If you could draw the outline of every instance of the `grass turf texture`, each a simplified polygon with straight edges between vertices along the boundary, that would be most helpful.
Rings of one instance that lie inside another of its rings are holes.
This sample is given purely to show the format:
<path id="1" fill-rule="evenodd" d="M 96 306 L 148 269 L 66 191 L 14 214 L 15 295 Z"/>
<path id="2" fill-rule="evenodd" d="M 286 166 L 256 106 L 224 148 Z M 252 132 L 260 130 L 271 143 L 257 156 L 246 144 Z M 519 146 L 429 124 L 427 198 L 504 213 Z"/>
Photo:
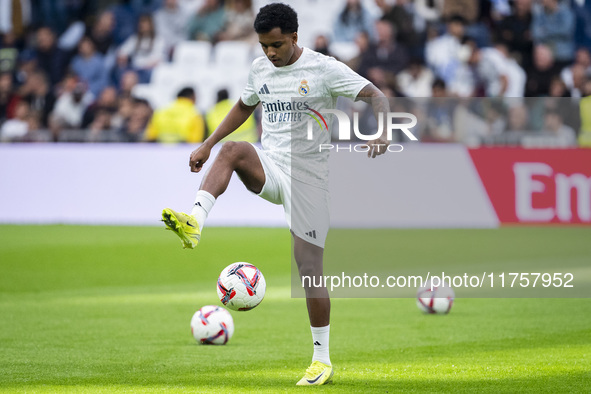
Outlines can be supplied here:
<path id="1" fill-rule="evenodd" d="M 311 341 L 304 300 L 290 298 L 289 233 L 283 229 L 207 229 L 197 251 L 181 250 L 178 239 L 158 228 L 61 226 L 0 226 L 0 391 L 56 392 L 265 392 L 315 390 L 334 392 L 588 392 L 591 384 L 591 301 L 587 299 L 457 299 L 451 313 L 445 316 L 424 315 L 417 310 L 413 299 L 333 299 L 331 334 L 331 357 L 336 370 L 333 384 L 318 388 L 298 388 L 294 386 L 311 360 Z M 526 228 L 491 230 L 388 230 L 397 246 L 397 258 L 425 260 L 433 255 L 450 265 L 463 250 L 477 260 L 481 249 L 488 260 L 559 258 L 567 268 L 570 260 L 591 259 L 591 230 L 584 228 Z M 200 306 L 218 303 L 214 284 L 221 269 L 235 260 L 254 263 L 263 271 L 268 285 L 265 301 L 253 311 L 233 314 L 236 330 L 228 346 L 198 346 L 190 334 L 189 319 Z M 429 249 L 422 246 L 429 240 L 436 240 Z M 505 248 L 488 248 L 492 242 Z M 520 240 L 529 245 L 525 251 Z"/>

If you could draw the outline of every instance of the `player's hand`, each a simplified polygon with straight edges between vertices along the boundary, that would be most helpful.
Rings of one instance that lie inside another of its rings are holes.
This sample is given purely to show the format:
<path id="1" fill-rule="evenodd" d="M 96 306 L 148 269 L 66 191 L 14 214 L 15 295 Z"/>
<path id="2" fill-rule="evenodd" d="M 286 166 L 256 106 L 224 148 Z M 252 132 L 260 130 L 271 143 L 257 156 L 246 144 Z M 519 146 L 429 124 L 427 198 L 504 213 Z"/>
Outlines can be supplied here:
<path id="1" fill-rule="evenodd" d="M 391 143 L 385 138 L 381 137 L 376 139 L 368 141 L 363 147 L 368 147 L 368 157 L 374 158 L 385 153 L 386 153 L 388 147 Z"/>
<path id="2" fill-rule="evenodd" d="M 202 168 L 204 163 L 208 160 L 211 150 L 206 144 L 202 144 L 202 145 L 191 153 L 190 157 L 190 161 L 189 163 L 191 172 L 195 172 L 196 173 L 200 172 Z"/>

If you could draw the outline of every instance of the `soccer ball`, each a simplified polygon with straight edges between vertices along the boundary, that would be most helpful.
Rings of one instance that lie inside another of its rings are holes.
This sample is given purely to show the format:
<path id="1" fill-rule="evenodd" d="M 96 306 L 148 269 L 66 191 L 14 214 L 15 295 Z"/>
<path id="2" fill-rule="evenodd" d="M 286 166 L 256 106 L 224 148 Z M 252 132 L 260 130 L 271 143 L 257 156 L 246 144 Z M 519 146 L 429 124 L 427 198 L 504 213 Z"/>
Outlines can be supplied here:
<path id="1" fill-rule="evenodd" d="M 233 334 L 234 330 L 234 325 L 232 317 L 228 311 L 223 308 L 218 306 L 209 305 L 203 307 L 194 314 L 191 320 L 191 331 L 194 337 L 199 343 L 204 344 L 222 345 L 226 344 Z"/>
<path id="2" fill-rule="evenodd" d="M 431 290 L 431 281 L 428 281 L 424 287 L 419 288 L 417 295 L 417 301 L 416 301 L 418 308 L 424 312 L 435 314 L 435 313 L 444 314 L 449 313 L 455 297 L 455 293 L 449 284 L 445 282 L 444 286 L 434 287 Z"/>
<path id="3" fill-rule="evenodd" d="M 258 268 L 251 264 L 243 262 L 237 262 L 226 267 L 221 273 L 218 279 L 217 286 L 218 297 L 223 304 L 230 309 L 238 311 L 246 311 L 254 308 L 261 303 L 265 294 L 266 284 L 264 277 Z"/>

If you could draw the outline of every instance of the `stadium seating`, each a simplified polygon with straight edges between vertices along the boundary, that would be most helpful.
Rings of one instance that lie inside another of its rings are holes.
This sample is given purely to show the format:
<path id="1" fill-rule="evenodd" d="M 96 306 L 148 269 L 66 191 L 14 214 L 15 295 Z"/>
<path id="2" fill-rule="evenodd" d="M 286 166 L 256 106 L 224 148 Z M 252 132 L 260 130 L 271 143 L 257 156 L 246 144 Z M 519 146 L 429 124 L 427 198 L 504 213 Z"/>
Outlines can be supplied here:
<path id="1" fill-rule="evenodd" d="M 214 49 L 214 64 L 215 68 L 228 69 L 229 67 L 233 71 L 240 68 L 249 68 L 252 59 L 251 54 L 251 45 L 245 42 L 237 41 L 224 41 L 217 44 Z"/>
<path id="2" fill-rule="evenodd" d="M 176 45 L 173 55 L 173 63 L 177 65 L 198 68 L 204 68 L 208 66 L 211 59 L 212 46 L 210 42 L 202 41 L 184 41 Z"/>

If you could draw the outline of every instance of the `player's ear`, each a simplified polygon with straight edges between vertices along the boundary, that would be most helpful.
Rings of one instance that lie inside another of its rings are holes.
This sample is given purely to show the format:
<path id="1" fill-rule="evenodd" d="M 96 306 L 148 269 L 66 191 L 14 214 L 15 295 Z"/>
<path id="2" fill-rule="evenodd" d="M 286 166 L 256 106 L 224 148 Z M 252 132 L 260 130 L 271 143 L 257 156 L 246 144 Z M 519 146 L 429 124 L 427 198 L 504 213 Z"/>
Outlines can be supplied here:
<path id="1" fill-rule="evenodd" d="M 297 32 L 293 32 L 292 35 L 292 45 L 296 45 L 298 40 L 298 34 Z"/>

